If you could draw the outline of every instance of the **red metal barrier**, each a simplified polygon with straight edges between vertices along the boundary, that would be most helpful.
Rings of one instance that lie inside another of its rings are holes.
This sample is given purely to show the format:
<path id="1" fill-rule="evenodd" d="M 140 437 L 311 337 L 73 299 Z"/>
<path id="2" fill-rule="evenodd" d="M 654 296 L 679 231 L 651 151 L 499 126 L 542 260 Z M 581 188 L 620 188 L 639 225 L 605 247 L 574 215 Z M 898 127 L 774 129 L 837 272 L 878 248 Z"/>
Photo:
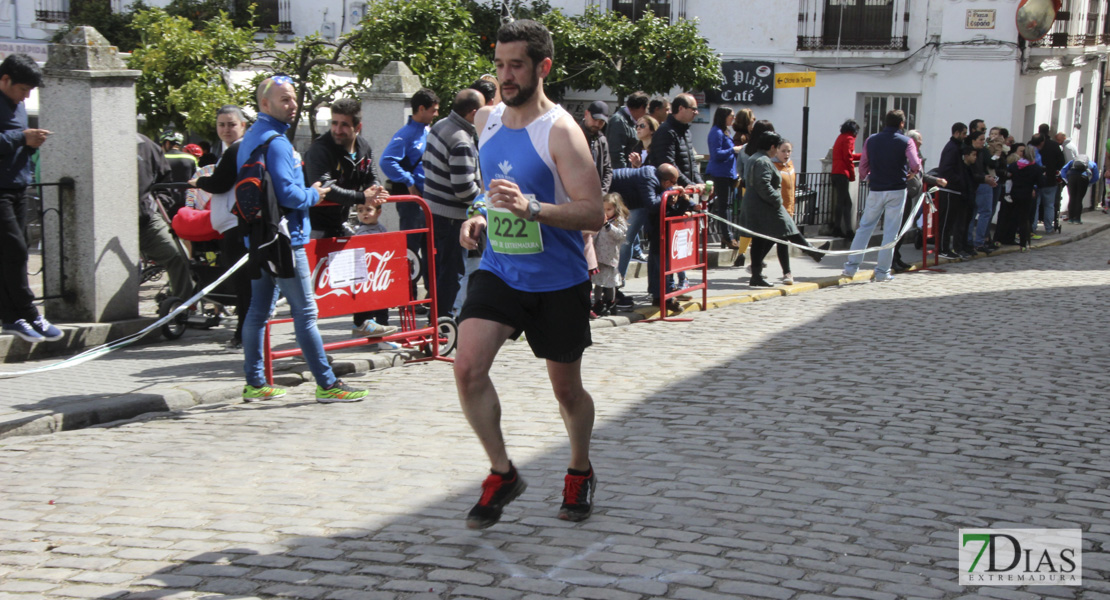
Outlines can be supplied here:
<path id="1" fill-rule="evenodd" d="M 421 347 L 427 356 L 413 362 L 433 360 L 454 361 L 439 355 L 438 309 L 436 302 L 434 251 L 432 216 L 426 202 L 418 196 L 390 196 L 387 202 L 415 202 L 422 208 L 425 219 L 425 228 L 341 238 L 329 238 L 311 241 L 305 248 L 311 272 L 319 319 L 390 308 L 399 308 L 402 330 L 388 336 L 371 338 L 363 337 L 324 344 L 324 350 L 347 348 L 390 340 L 408 348 Z M 406 241 L 408 235 L 426 233 L 426 247 L 429 293 L 427 298 L 419 300 L 412 299 Z M 273 360 L 302 354 L 300 347 L 275 351 L 271 347 L 271 326 L 291 322 L 293 319 L 271 319 L 266 324 L 263 344 L 265 373 L 268 383 L 273 383 Z M 366 270 L 355 278 L 359 281 L 336 287 L 332 285 L 338 276 L 351 273 L 334 273 L 330 267 L 333 261 L 344 270 Z M 421 304 L 428 307 L 428 326 L 418 328 L 416 310 Z"/>
<path id="2" fill-rule="evenodd" d="M 701 310 L 706 310 L 707 302 L 708 267 L 707 255 L 708 239 L 707 217 L 703 212 L 689 216 L 683 215 L 666 217 L 666 207 L 672 197 L 682 194 L 697 194 L 696 189 L 690 188 L 685 190 L 679 189 L 667 191 L 662 195 L 660 207 L 660 237 L 658 241 L 660 261 L 659 278 L 659 304 L 660 316 L 647 321 L 690 321 L 690 318 L 673 318 L 668 316 L 666 308 L 667 300 L 692 290 L 702 290 Z M 702 272 L 701 283 L 669 292 L 666 291 L 666 276 L 699 268 Z"/>

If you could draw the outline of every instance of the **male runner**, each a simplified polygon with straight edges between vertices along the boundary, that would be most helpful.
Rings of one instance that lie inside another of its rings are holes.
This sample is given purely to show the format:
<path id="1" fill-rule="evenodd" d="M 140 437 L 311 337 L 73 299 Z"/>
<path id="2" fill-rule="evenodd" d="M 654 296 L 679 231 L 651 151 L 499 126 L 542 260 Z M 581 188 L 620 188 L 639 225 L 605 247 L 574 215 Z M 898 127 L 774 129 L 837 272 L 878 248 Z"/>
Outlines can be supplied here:
<path id="1" fill-rule="evenodd" d="M 483 494 L 466 519 L 471 529 L 490 527 L 500 519 L 504 507 L 527 488 L 508 457 L 500 426 L 500 401 L 488 373 L 503 342 L 524 332 L 535 355 L 546 360 L 547 371 L 568 432 L 571 454 L 559 518 L 578 522 L 590 516 L 596 480 L 588 455 L 594 417 L 593 401 L 581 382 L 581 356 L 591 342 L 589 325 L 590 289 L 581 231 L 597 231 L 604 223 L 600 183 L 585 136 L 571 115 L 546 97 L 542 84 L 552 69 L 553 43 L 549 31 L 532 20 L 518 20 L 500 27 L 494 58 L 504 104 L 483 108 L 474 119 L 479 136 L 479 160 L 488 200 L 475 203 L 474 214 L 461 226 L 460 241 L 464 248 L 475 249 L 484 233 L 488 241 L 480 268 L 470 279 L 466 301 L 461 312 L 455 375 L 462 408 L 491 461 L 491 473 L 482 484 Z"/>

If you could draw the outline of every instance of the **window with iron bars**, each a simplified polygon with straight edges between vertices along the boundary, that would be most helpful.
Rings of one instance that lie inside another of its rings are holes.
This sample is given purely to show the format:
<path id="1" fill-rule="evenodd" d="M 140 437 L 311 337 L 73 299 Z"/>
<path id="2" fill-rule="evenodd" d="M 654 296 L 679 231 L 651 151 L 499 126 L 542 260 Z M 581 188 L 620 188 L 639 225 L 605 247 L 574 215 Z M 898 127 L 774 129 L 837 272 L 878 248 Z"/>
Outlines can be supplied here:
<path id="1" fill-rule="evenodd" d="M 291 19 L 291 0 L 253 0 L 256 7 L 256 13 L 255 24 L 261 32 L 268 33 L 276 29 L 277 33 L 284 34 L 293 34 Z"/>
<path id="2" fill-rule="evenodd" d="M 621 14 L 633 21 L 640 20 L 645 14 L 652 13 L 658 17 L 670 22 L 671 18 L 671 0 L 612 0 L 612 10 Z"/>
<path id="3" fill-rule="evenodd" d="M 861 94 L 862 116 L 860 120 L 861 132 L 857 139 L 857 143 L 861 144 L 869 136 L 882 130 L 886 113 L 891 110 L 902 110 L 906 116 L 906 131 L 916 128 L 916 116 L 919 112 L 919 96 L 913 95 L 873 94 Z"/>
<path id="4" fill-rule="evenodd" d="M 65 23 L 69 21 L 70 8 L 70 4 L 69 0 L 36 0 L 35 7 L 35 17 L 36 21 L 44 23 Z"/>
<path id="5" fill-rule="evenodd" d="M 908 50 L 909 0 L 799 0 L 799 21 L 798 50 Z"/>
<path id="6" fill-rule="evenodd" d="M 1110 6 L 1104 6 L 1104 12 L 1103 17 L 1104 19 L 1102 33 L 1100 40 L 1100 43 L 1110 45 Z"/>

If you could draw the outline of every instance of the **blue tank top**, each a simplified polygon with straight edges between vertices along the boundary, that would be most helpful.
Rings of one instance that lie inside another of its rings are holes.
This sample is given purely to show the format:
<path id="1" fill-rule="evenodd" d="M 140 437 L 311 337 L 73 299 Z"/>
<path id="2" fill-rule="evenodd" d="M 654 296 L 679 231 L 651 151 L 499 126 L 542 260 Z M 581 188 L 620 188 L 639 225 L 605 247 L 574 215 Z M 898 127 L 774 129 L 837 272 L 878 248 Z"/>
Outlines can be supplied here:
<path id="1" fill-rule="evenodd" d="M 564 189 L 549 148 L 549 135 L 554 122 L 570 114 L 558 105 L 520 130 L 504 126 L 502 121 L 505 105 L 500 103 L 491 113 L 479 137 L 479 159 L 484 187 L 488 191 L 491 179 L 504 179 L 517 184 L 525 196 L 534 195 L 541 203 L 560 204 L 571 202 Z M 483 255 L 480 268 L 492 272 L 514 289 L 529 292 L 547 292 L 569 288 L 588 280 L 588 269 L 585 257 L 582 233 L 547 225 L 516 223 L 515 231 L 521 231 L 525 225 L 539 226 L 542 249 L 530 249 L 520 253 L 498 252 L 494 248 L 491 228 L 507 232 L 510 219 L 524 221 L 507 213 L 496 214 L 491 208 L 487 221 L 487 247 Z"/>

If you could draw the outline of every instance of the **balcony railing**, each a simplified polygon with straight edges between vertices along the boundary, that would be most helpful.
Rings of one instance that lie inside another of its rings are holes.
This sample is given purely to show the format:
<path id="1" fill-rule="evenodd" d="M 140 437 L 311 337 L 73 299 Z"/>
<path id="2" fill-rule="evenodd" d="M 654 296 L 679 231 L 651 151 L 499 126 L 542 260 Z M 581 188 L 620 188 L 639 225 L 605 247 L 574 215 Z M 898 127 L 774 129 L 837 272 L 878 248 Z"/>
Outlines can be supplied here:
<path id="1" fill-rule="evenodd" d="M 64 23 L 69 21 L 69 0 L 36 0 L 35 7 L 35 15 L 36 21 L 44 23 Z"/>
<path id="2" fill-rule="evenodd" d="M 869 39 L 838 42 L 824 37 L 809 37 L 799 36 L 797 49 L 807 51 L 834 50 L 838 49 L 845 50 L 881 50 L 904 51 L 908 50 L 908 36 L 885 39 L 873 38 Z"/>
<path id="3" fill-rule="evenodd" d="M 845 50 L 883 50 L 908 51 L 909 0 L 799 0 L 798 50 L 811 51 L 840 49 Z"/>
<path id="4" fill-rule="evenodd" d="M 1110 7 L 1102 6 L 1102 25 L 1104 30 L 1101 34 L 1096 32 L 1099 21 L 1097 13 L 1093 15 L 1088 12 L 1079 13 L 1072 11 L 1062 10 L 1057 13 L 1057 17 L 1048 34 L 1042 39 L 1030 42 L 1029 46 L 1035 48 L 1079 48 L 1110 44 L 1110 13 Z M 1087 6 L 1086 11 L 1091 9 Z"/>
<path id="5" fill-rule="evenodd" d="M 1100 35 L 1080 34 L 1069 34 L 1065 32 L 1058 32 L 1056 33 L 1050 33 L 1040 40 L 1030 43 L 1030 47 L 1045 47 L 1056 48 L 1079 47 L 1095 46 L 1101 44 L 1106 44 L 1109 36 L 1105 34 Z"/>

